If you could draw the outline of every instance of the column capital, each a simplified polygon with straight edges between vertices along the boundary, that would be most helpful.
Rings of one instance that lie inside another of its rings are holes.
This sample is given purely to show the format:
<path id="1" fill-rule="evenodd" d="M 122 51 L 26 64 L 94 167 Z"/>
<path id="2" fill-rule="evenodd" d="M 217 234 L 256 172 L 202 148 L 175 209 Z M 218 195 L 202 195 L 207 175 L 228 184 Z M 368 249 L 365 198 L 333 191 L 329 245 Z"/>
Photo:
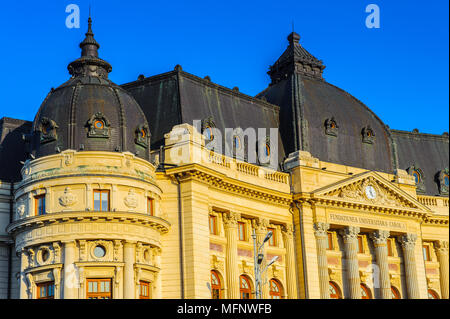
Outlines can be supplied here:
<path id="1" fill-rule="evenodd" d="M 416 235 L 418 234 L 411 233 L 407 233 L 398 238 L 398 239 L 400 243 L 404 249 L 413 249 L 418 236 Z"/>
<path id="2" fill-rule="evenodd" d="M 314 232 L 316 237 L 320 237 L 327 236 L 327 230 L 328 230 L 330 225 L 328 223 L 320 222 L 316 222 L 314 225 Z"/>
<path id="3" fill-rule="evenodd" d="M 264 218 L 258 217 L 254 219 L 252 219 L 252 225 L 255 229 L 256 232 L 264 232 L 264 234 L 267 230 L 268 225 L 269 227 L 269 220 Z"/>
<path id="4" fill-rule="evenodd" d="M 343 229 L 340 230 L 339 233 L 344 239 L 345 241 L 348 240 L 356 239 L 360 231 L 360 228 L 356 226 L 348 226 Z"/>
<path id="5" fill-rule="evenodd" d="M 287 238 L 293 238 L 294 228 L 292 224 L 284 224 L 286 225 L 282 225 L 281 229 L 283 236 L 285 236 Z"/>
<path id="6" fill-rule="evenodd" d="M 448 241 L 440 240 L 435 242 L 436 252 L 440 254 L 447 254 L 448 256 L 449 248 L 449 243 Z"/>
<path id="7" fill-rule="evenodd" d="M 386 245 L 387 240 L 388 236 L 389 238 L 390 232 L 386 230 L 376 230 L 369 235 L 369 236 L 372 240 L 375 246 L 381 246 Z"/>
<path id="8" fill-rule="evenodd" d="M 237 225 L 237 223 L 240 218 L 241 217 L 239 213 L 233 212 L 226 212 L 224 213 L 223 214 L 223 221 L 224 225 L 226 228 L 231 227 L 236 227 Z"/>

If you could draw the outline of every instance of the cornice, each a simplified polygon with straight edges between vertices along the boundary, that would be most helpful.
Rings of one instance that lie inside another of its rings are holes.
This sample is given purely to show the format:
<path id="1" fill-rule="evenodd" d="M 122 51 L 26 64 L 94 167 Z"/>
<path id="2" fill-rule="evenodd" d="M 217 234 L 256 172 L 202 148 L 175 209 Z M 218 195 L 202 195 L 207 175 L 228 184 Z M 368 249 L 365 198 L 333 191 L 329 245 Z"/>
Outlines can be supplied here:
<path id="1" fill-rule="evenodd" d="M 163 234 L 168 232 L 170 226 L 169 222 L 159 217 L 146 215 L 137 213 L 121 212 L 92 212 L 81 211 L 77 212 L 72 212 L 52 213 L 40 216 L 36 216 L 30 217 L 13 222 L 6 227 L 6 231 L 11 234 L 26 230 L 58 223 L 79 222 L 87 221 L 90 222 L 103 221 L 125 223 L 142 225 L 156 229 Z"/>
<path id="2" fill-rule="evenodd" d="M 220 173 L 200 164 L 191 164 L 169 169 L 164 172 L 168 175 L 177 175 L 180 181 L 192 179 L 198 180 L 218 189 L 225 190 L 229 192 L 245 196 L 266 202 L 268 201 L 277 204 L 289 206 L 292 202 L 292 197 L 291 193 L 286 193 L 263 187 L 254 184 L 250 184 L 227 176 L 224 174 Z"/>

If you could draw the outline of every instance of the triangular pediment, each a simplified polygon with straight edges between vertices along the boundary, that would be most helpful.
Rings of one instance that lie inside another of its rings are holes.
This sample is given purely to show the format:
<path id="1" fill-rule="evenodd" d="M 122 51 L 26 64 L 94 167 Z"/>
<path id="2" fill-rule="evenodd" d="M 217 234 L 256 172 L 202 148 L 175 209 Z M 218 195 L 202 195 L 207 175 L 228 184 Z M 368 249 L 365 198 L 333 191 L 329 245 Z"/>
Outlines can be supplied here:
<path id="1" fill-rule="evenodd" d="M 317 198 L 328 199 L 342 201 L 355 202 L 368 205 L 389 207 L 410 210 L 420 210 L 426 212 L 431 212 L 430 209 L 422 204 L 412 196 L 378 174 L 372 171 L 359 174 L 352 177 L 316 190 L 312 193 L 312 197 Z"/>

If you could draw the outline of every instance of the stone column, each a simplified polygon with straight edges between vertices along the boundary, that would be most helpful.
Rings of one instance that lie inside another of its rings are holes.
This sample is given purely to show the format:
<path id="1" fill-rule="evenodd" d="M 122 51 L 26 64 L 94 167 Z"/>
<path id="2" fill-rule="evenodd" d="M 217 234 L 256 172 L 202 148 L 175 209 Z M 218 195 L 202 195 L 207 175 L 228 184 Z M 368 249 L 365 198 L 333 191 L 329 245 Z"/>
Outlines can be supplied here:
<path id="1" fill-rule="evenodd" d="M 357 255 L 358 249 L 358 238 L 357 238 L 360 228 L 352 226 L 348 226 L 340 231 L 340 233 L 344 240 L 345 251 L 345 255 L 347 268 L 347 275 L 349 287 L 349 295 L 350 299 L 361 299 L 361 292 L 359 271 L 359 267 Z"/>
<path id="2" fill-rule="evenodd" d="M 400 237 L 399 241 L 402 247 L 405 269 L 406 277 L 407 293 L 409 299 L 420 299 L 418 281 L 417 277 L 417 273 L 415 257 L 415 243 L 417 239 L 417 234 L 407 233 Z"/>
<path id="3" fill-rule="evenodd" d="M 374 287 L 379 289 L 380 293 L 380 297 L 383 299 L 392 299 L 391 288 L 389 273 L 388 260 L 387 243 L 387 239 L 390 235 L 389 231 L 383 230 L 377 230 L 370 234 L 370 237 L 374 243 L 377 266 L 379 267 L 379 287 Z"/>
<path id="4" fill-rule="evenodd" d="M 286 281 L 287 299 L 297 299 L 297 284 L 296 267 L 295 252 L 293 238 L 293 225 L 287 225 L 282 227 L 282 233 L 285 247 L 286 251 L 285 259 L 286 271 Z"/>
<path id="5" fill-rule="evenodd" d="M 75 262 L 75 250 L 76 246 L 75 241 L 64 242 L 64 299 L 77 299 L 77 289 L 79 285 L 74 262 Z"/>
<path id="6" fill-rule="evenodd" d="M 262 244 L 265 237 L 267 233 L 267 228 L 269 225 L 269 220 L 262 218 L 252 219 L 252 223 L 255 230 L 256 238 L 258 247 Z M 261 298 L 264 299 L 269 299 L 269 279 L 265 278 L 267 276 L 267 272 L 261 275 L 262 282 L 261 285 L 262 285 L 261 289 L 262 293 Z M 268 261 L 267 256 L 264 252 L 264 246 L 261 251 L 266 257 L 265 261 L 261 265 L 261 270 L 264 269 Z M 256 291 L 256 284 L 255 289 Z"/>
<path id="7" fill-rule="evenodd" d="M 124 286 L 124 299 L 136 299 L 135 292 L 134 269 L 135 246 L 135 242 L 124 242 L 124 272 L 123 276 L 124 280 L 123 288 Z"/>
<path id="8" fill-rule="evenodd" d="M 28 267 L 28 257 L 27 253 L 25 249 L 22 249 L 20 253 L 20 263 L 21 261 L 20 270 L 21 270 L 19 279 L 20 295 L 20 299 L 29 299 L 28 290 L 27 279 L 25 275 L 25 271 Z"/>
<path id="9" fill-rule="evenodd" d="M 240 214 L 233 212 L 223 213 L 223 220 L 226 238 L 227 242 L 226 261 L 225 260 L 226 267 L 226 271 L 227 291 L 228 299 L 240 299 L 239 274 L 238 262 L 237 249 L 237 224 Z"/>
<path id="10" fill-rule="evenodd" d="M 329 228 L 329 223 L 318 222 L 314 224 L 314 226 L 317 249 L 317 255 L 319 276 L 320 292 L 320 299 L 330 299 L 329 290 L 329 283 L 328 264 L 326 250 L 327 252 L 327 244 L 328 238 L 327 231 Z"/>
<path id="11" fill-rule="evenodd" d="M 438 257 L 440 266 L 440 274 L 441 294 L 441 299 L 448 299 L 449 297 L 449 241 L 437 241 L 436 244 L 436 253 Z"/>

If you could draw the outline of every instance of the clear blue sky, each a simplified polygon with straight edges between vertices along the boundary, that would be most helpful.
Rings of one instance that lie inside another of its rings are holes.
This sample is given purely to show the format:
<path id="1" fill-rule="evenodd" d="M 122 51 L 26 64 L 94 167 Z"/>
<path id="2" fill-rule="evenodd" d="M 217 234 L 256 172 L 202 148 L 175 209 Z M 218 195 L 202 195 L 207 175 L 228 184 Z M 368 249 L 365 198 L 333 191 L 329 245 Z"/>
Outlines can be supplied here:
<path id="1" fill-rule="evenodd" d="M 241 92 L 254 96 L 270 83 L 266 72 L 287 46 L 286 37 L 292 29 L 292 20 L 302 45 L 327 65 L 323 75 L 327 81 L 344 89 L 362 101 L 392 128 L 406 130 L 417 128 L 422 132 L 441 134 L 449 129 L 449 5 L 447 0 L 418 1 L 349 0 L 345 1 L 326 0 L 228 1 L 152 1 L 82 0 L 60 1 L 3 1 L 0 10 L 0 27 L 2 34 L 0 57 L 0 118 L 4 116 L 32 120 L 40 105 L 51 87 L 57 87 L 68 79 L 67 64 L 80 56 L 79 42 L 83 39 L 87 26 L 88 8 L 91 3 L 95 38 L 100 44 L 100 56 L 112 64 L 113 70 L 109 77 L 116 83 L 121 84 L 135 80 L 140 73 L 149 76 L 172 70 L 176 64 L 182 64 L 183 70 L 201 77 L 209 75 L 214 82 L 230 88 L 238 86 Z M 381 29 L 369 29 L 365 27 L 366 5 L 376 3 L 381 9 Z M 79 5 L 81 12 L 81 29 L 66 29 L 66 6 L 72 3 Z"/>

